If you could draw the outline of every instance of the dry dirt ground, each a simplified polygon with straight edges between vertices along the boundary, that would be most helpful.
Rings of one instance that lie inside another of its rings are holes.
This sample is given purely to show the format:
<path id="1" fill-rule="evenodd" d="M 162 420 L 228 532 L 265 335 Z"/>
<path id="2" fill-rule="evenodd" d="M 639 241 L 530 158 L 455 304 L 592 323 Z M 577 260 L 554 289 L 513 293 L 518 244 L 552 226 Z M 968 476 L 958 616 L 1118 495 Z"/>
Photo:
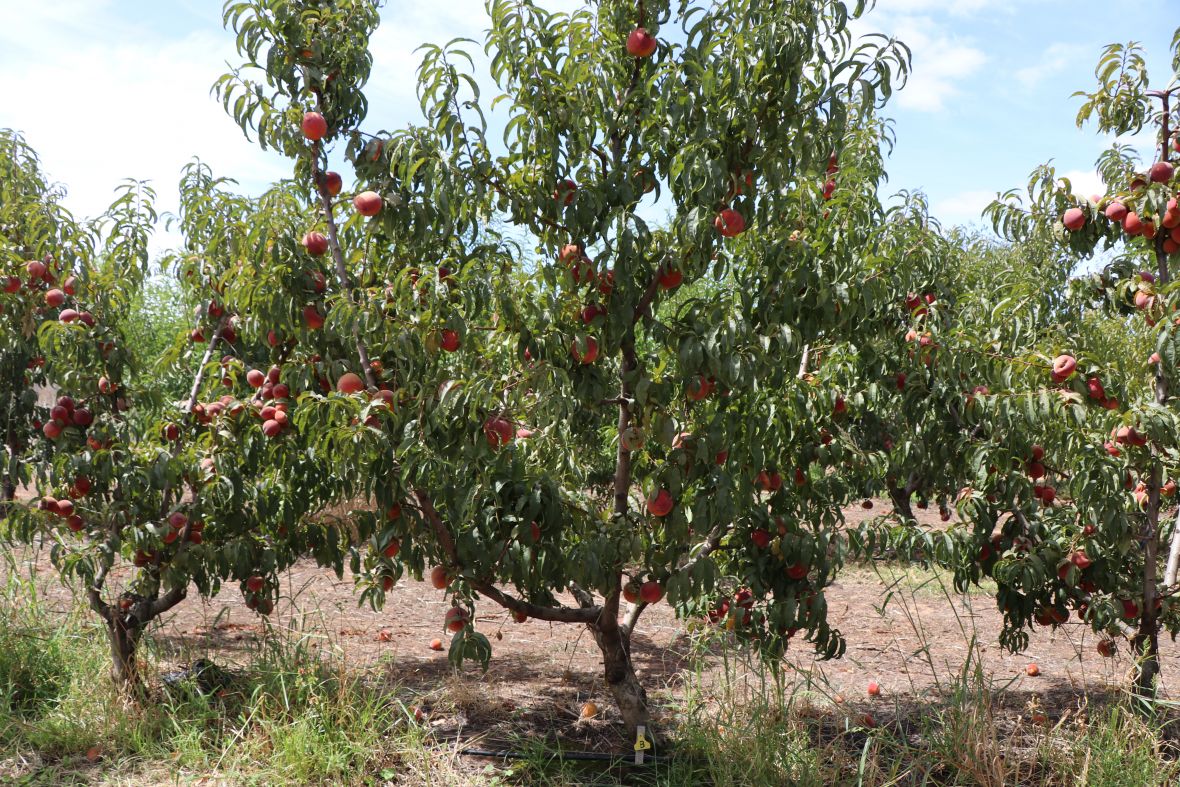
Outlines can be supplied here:
<path id="1" fill-rule="evenodd" d="M 581 627 L 533 621 L 517 624 L 491 602 L 480 605 L 475 627 L 492 639 L 494 654 L 486 675 L 473 665 L 455 673 L 447 663 L 446 654 L 428 648 L 434 637 L 448 641 L 441 624 L 449 602 L 428 584 L 404 578 L 387 596 L 384 612 L 357 606 L 352 582 L 304 563 L 288 573 L 283 598 L 269 624 L 299 638 L 310 648 L 331 652 L 435 712 L 430 721 L 440 739 L 492 749 L 538 735 L 563 738 L 580 748 L 612 749 L 620 745 L 611 702 L 603 686 L 599 656 L 592 638 Z M 850 713 L 871 710 L 879 724 L 889 724 L 952 684 L 971 652 L 979 655 L 984 673 L 1003 691 L 1003 704 L 1025 715 L 1030 703 L 1046 708 L 1051 720 L 1078 707 L 1084 699 L 1119 691 L 1131 666 L 1125 647 L 1114 659 L 1102 659 L 1095 651 L 1096 638 L 1079 624 L 1034 632 L 1026 653 L 1006 655 L 996 643 L 1001 618 L 986 594 L 958 596 L 935 573 L 881 562 L 874 566 L 851 567 L 827 593 L 831 620 L 845 635 L 849 646 L 843 659 L 817 663 L 803 644 L 790 650 L 786 665 L 796 686 L 810 689 L 821 703 L 841 694 Z M 154 640 L 163 665 L 183 665 L 202 655 L 224 665 L 245 665 L 264 638 L 264 625 L 231 589 L 210 602 L 191 598 L 175 609 L 155 632 Z M 659 706 L 657 720 L 670 724 L 688 683 L 706 686 L 724 661 L 717 651 L 704 646 L 662 603 L 645 613 L 632 645 L 637 671 Z M 1165 641 L 1162 695 L 1174 699 L 1180 678 L 1180 653 Z M 64 614 L 72 603 L 70 592 L 46 576 L 43 581 L 49 603 Z M 16 569 L 22 573 L 48 566 L 44 551 L 22 554 Z M 579 722 L 580 707 L 592 699 L 603 709 L 597 719 Z M 865 695 L 869 680 L 879 683 L 883 693 L 876 699 Z M 1035 661 L 1040 677 L 1027 677 L 1025 667 Z M 874 512 L 848 511 L 849 520 L 856 520 Z"/>

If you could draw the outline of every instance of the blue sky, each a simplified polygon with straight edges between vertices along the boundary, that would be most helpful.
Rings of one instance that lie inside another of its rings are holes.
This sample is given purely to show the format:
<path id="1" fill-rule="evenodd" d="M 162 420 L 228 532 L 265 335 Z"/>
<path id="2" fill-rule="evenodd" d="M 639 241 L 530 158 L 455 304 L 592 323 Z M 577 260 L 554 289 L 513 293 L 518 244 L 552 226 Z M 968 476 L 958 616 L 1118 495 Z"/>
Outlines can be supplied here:
<path id="1" fill-rule="evenodd" d="M 855 29 L 895 34 L 913 48 L 914 70 L 909 86 L 895 97 L 887 113 L 895 119 L 898 142 L 888 167 L 891 177 L 887 190 L 922 190 L 929 196 L 935 215 L 946 224 L 978 222 L 980 209 L 999 191 L 1022 185 L 1035 164 L 1050 159 L 1087 194 L 1099 187 L 1092 162 L 1111 141 L 1074 125 L 1078 102 L 1070 93 L 1093 87 L 1093 67 L 1104 43 L 1137 39 L 1146 45 L 1154 84 L 1168 81 L 1170 34 L 1180 22 L 1175 0 L 1141 0 L 1130 7 L 1092 0 L 883 0 Z M 148 178 L 156 185 L 164 211 L 176 206 L 175 185 L 184 162 L 197 155 L 251 191 L 290 173 L 290 165 L 248 143 L 208 90 L 234 56 L 231 36 L 220 29 L 221 0 L 0 0 L 0 82 L 7 90 L 0 108 L 0 126 L 21 130 L 40 155 L 51 177 L 69 186 L 68 206 L 81 216 L 95 214 L 108 202 L 113 188 L 124 177 Z M 370 128 L 395 128 L 416 117 L 413 84 L 417 45 L 425 41 L 443 42 L 455 36 L 482 38 L 483 0 L 454 0 L 448 3 L 389 0 L 372 46 L 375 62 L 370 88 Z M 546 7 L 569 7 L 575 0 L 551 0 Z M 1134 140 L 1147 153 L 1151 140 Z"/>

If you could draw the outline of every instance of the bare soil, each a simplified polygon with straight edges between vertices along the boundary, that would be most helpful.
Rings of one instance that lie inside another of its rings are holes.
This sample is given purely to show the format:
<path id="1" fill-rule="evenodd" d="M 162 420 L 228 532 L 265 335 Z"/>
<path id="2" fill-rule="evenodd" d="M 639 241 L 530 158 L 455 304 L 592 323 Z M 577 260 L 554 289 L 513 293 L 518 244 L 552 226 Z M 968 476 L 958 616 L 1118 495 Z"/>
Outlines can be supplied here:
<path id="1" fill-rule="evenodd" d="M 312 649 L 342 657 L 348 666 L 374 677 L 374 685 L 424 707 L 439 739 L 485 748 L 519 745 L 522 739 L 559 738 L 574 747 L 607 751 L 625 747 L 602 676 L 600 658 L 592 637 L 582 627 L 536 621 L 517 623 L 490 601 L 479 608 L 475 627 L 491 639 L 495 651 L 486 674 L 473 665 L 456 671 L 448 665 L 442 620 L 450 602 L 427 583 L 403 578 L 387 596 L 383 612 L 357 606 L 353 582 L 303 562 L 286 575 L 283 600 L 267 622 L 248 610 L 233 589 L 208 602 L 193 597 L 180 605 L 155 629 L 153 641 L 163 667 L 182 666 L 201 656 L 230 667 L 246 665 L 272 628 Z M 1098 656 L 1095 636 L 1079 623 L 1034 631 L 1026 653 L 1005 654 L 996 642 L 1002 619 L 986 594 L 956 595 L 946 578 L 921 568 L 883 562 L 870 566 L 850 566 L 827 594 L 831 621 L 848 639 L 844 658 L 818 662 L 802 642 L 791 649 L 785 664 L 794 684 L 825 705 L 840 695 L 839 713 L 858 714 L 870 709 L 879 724 L 895 723 L 925 701 L 949 689 L 971 655 L 978 655 L 982 670 L 1014 713 L 1028 715 L 1033 707 L 1046 711 L 1051 721 L 1090 700 L 1122 691 L 1132 665 L 1124 647 L 1113 659 Z M 728 662 L 673 616 L 666 603 L 646 611 L 632 644 L 637 672 L 658 705 L 657 722 L 673 723 L 687 683 L 702 686 Z M 45 550 L 20 554 L 17 571 L 41 573 L 48 603 L 63 615 L 74 605 L 70 591 L 51 580 Z M 1180 653 L 1164 641 L 1162 696 L 1174 698 L 1180 667 Z M 846 513 L 851 524 L 880 513 L 880 506 L 871 512 L 857 508 Z M 590 720 L 579 719 L 583 702 L 597 703 L 600 715 Z M 869 681 L 880 684 L 880 697 L 866 696 Z M 444 651 L 429 649 L 433 638 L 443 639 Z M 1039 677 L 1025 674 L 1030 663 L 1038 665 Z M 114 581 L 127 577 L 127 568 L 115 572 Z"/>

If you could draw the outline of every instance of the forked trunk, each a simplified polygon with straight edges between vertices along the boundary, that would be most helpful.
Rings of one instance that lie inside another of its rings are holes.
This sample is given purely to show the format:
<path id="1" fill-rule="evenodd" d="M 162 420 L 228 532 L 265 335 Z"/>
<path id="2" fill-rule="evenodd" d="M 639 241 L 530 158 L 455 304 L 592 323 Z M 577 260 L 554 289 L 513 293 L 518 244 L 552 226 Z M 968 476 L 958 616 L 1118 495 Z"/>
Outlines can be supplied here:
<path id="1" fill-rule="evenodd" d="M 645 726 L 649 740 L 656 740 L 650 719 L 647 695 L 636 674 L 629 653 L 629 644 L 615 619 L 604 616 L 604 623 L 589 625 L 602 654 L 606 683 L 619 710 L 629 735 L 634 735 L 638 726 Z"/>

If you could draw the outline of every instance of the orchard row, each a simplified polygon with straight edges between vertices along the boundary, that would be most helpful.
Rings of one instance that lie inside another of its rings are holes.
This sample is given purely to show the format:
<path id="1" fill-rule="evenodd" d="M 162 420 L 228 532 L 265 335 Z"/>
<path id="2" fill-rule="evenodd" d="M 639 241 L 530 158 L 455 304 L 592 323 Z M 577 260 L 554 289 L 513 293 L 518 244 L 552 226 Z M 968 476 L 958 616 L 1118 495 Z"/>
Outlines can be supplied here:
<path id="1" fill-rule="evenodd" d="M 682 13 L 668 3 L 605 1 L 565 16 L 498 0 L 489 5 L 489 74 L 476 75 L 461 42 L 426 48 L 417 79 L 422 115 L 399 131 L 364 131 L 376 7 L 370 0 L 230 0 L 223 12 L 243 60 L 214 90 L 247 136 L 293 161 L 293 178 L 248 198 L 198 162 L 181 177 L 180 246 L 159 262 L 195 314 L 160 357 L 145 357 L 127 315 L 148 279 L 147 241 L 155 216 L 146 187 L 130 186 L 100 221 L 75 223 L 18 135 L 2 138 L 0 383 L 8 498 L 20 482 L 36 491 L 35 504 L 7 503 L 5 533 L 13 541 L 52 540 L 54 563 L 108 627 L 116 680 L 139 686 L 136 647 L 146 626 L 194 592 L 207 597 L 235 584 L 251 609 L 272 613 L 285 569 L 305 558 L 355 578 L 359 601 L 378 607 L 401 575 L 427 576 L 449 599 L 450 658 L 488 663 L 492 644 L 474 625 L 476 602 L 497 604 L 513 617 L 586 625 L 602 654 L 605 680 L 627 726 L 652 729 L 647 700 L 630 658 L 631 638 L 651 604 L 666 603 L 777 660 L 804 642 L 824 658 L 841 656 L 846 640 L 829 622 L 825 592 L 846 560 L 890 553 L 950 567 L 960 588 L 993 578 L 1006 648 L 1021 650 L 1035 628 L 1081 624 L 1099 633 L 1103 656 L 1124 636 L 1143 656 L 1139 694 L 1153 691 L 1160 631 L 1180 629 L 1166 509 L 1180 473 L 1169 235 L 1142 229 L 1177 223 L 1168 97 L 1147 121 L 1161 128 L 1160 160 L 1141 183 L 1080 208 L 1058 178 L 1036 180 L 1028 208 L 1002 199 L 989 208 L 1004 244 L 942 231 L 915 194 L 882 205 L 884 102 L 908 69 L 908 52 L 896 42 L 850 44 L 844 16 L 818 0 L 735 1 Z M 1075 279 L 1076 263 L 1104 243 L 1118 247 L 1118 260 L 1092 280 Z M 849 527 L 842 511 L 887 496 L 893 510 Z M 913 513 L 933 503 L 948 526 L 924 527 Z M 1101 126 L 1110 121 L 1102 89 L 1090 97 Z M 126 561 L 136 569 L 125 587 L 107 580 Z M 1130 242 L 1132 211 L 1149 246 Z M 56 391 L 52 407 L 38 405 L 36 389 Z M 329 158 L 352 166 L 349 178 L 329 168 Z M 495 106 L 504 128 L 487 135 Z M 481 84 L 501 94 L 485 106 Z"/>

